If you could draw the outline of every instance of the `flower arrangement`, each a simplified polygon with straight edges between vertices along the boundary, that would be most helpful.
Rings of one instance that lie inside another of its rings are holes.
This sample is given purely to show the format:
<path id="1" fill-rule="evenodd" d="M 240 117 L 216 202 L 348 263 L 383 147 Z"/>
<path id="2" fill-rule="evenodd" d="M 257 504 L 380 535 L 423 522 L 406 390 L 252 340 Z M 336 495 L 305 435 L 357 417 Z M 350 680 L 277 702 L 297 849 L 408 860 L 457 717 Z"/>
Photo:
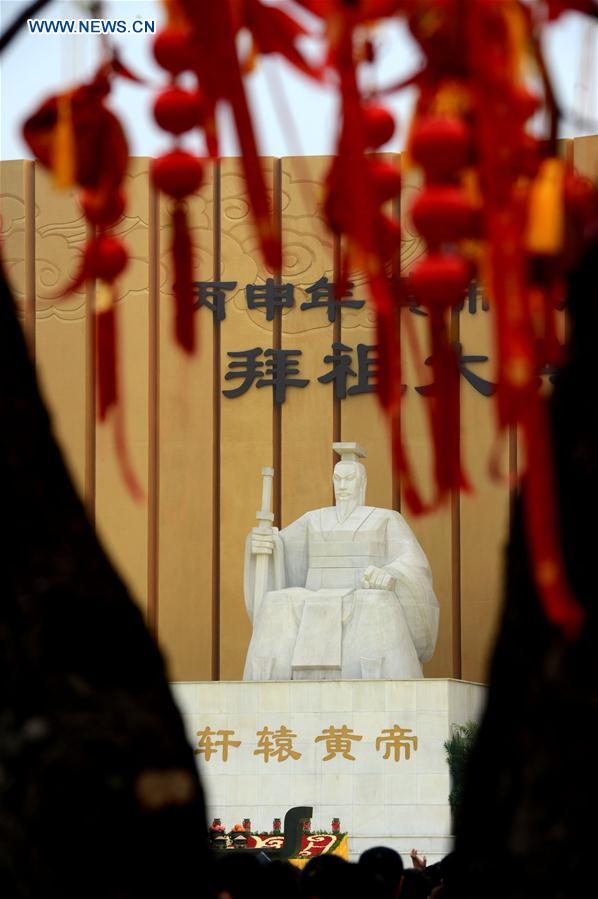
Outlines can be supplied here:
<path id="1" fill-rule="evenodd" d="M 221 818 L 214 818 L 210 830 L 211 832 L 220 833 L 224 833 L 225 829 L 221 822 Z"/>
<path id="2" fill-rule="evenodd" d="M 209 830 L 211 848 L 218 851 L 251 850 L 260 850 L 274 857 L 280 852 L 284 843 L 284 834 L 281 830 L 281 818 L 274 818 L 271 832 L 253 832 L 245 828 L 252 825 L 250 819 L 245 818 L 241 824 L 237 823 L 226 833 L 220 819 L 215 818 Z M 301 868 L 313 857 L 325 854 L 337 855 L 348 860 L 348 834 L 340 831 L 340 818 L 333 818 L 330 830 L 312 830 L 310 821 L 305 822 L 299 851 L 289 860 L 295 865 Z"/>
<path id="3" fill-rule="evenodd" d="M 273 819 L 272 829 L 268 831 L 251 830 L 251 822 L 250 818 L 244 818 L 242 823 L 236 823 L 227 831 L 220 818 L 214 818 L 209 830 L 211 841 L 214 843 L 214 839 L 223 836 L 234 842 L 238 835 L 243 834 L 247 837 L 257 837 L 263 839 L 270 837 L 281 837 L 283 833 L 281 826 L 281 818 L 277 817 Z M 303 832 L 305 836 L 318 836 L 333 835 L 337 836 L 341 834 L 341 828 L 340 819 L 336 817 L 332 819 L 330 830 L 312 830 L 310 821 L 304 821 Z"/>

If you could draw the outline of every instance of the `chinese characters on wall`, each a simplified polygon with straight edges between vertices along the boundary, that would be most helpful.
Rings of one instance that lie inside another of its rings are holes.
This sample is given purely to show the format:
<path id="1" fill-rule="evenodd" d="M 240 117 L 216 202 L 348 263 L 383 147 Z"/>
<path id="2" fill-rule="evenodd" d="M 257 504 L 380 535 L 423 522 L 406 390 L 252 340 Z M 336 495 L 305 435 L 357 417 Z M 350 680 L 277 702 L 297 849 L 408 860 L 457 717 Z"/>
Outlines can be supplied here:
<path id="1" fill-rule="evenodd" d="M 248 350 L 229 352 L 230 362 L 225 377 L 226 381 L 241 380 L 237 387 L 222 390 L 226 398 L 235 398 L 247 392 L 253 384 L 257 389 L 269 386 L 273 388 L 275 403 L 279 405 L 285 402 L 288 388 L 305 388 L 310 382 L 309 378 L 299 378 L 301 350 L 256 347 Z M 377 345 L 358 344 L 356 349 L 346 344 L 334 342 L 331 346 L 332 353 L 323 356 L 323 363 L 332 366 L 316 379 L 323 384 L 333 383 L 336 398 L 343 401 L 348 396 L 376 392 L 377 364 Z M 495 392 L 496 384 L 484 378 L 468 366 L 486 362 L 490 358 L 485 355 L 464 355 L 460 345 L 456 345 L 461 376 L 482 396 L 489 397 Z M 434 383 L 414 387 L 415 391 L 424 397 L 434 393 Z M 407 384 L 401 384 L 403 394 L 408 388 Z M 431 365 L 429 357 L 424 364 Z"/>
<path id="2" fill-rule="evenodd" d="M 297 761 L 303 754 L 294 748 L 294 742 L 297 738 L 297 734 L 282 724 L 276 731 L 266 726 L 256 732 L 257 747 L 252 754 L 262 759 L 265 764 L 273 760 L 278 762 Z M 314 743 L 319 744 L 322 750 L 321 762 L 326 762 L 336 758 L 355 761 L 359 746 L 353 746 L 364 740 L 364 736 L 343 724 L 339 727 L 331 725 L 314 738 Z M 409 760 L 418 747 L 418 737 L 409 729 L 395 724 L 391 727 L 383 729 L 375 739 L 375 751 L 380 753 L 383 759 L 398 762 L 403 759 Z M 214 755 L 223 762 L 228 762 L 231 750 L 237 750 L 242 744 L 242 740 L 234 739 L 236 731 L 229 729 L 214 730 L 209 726 L 197 731 L 195 754 L 201 756 L 207 763 Z"/>
<path id="3" fill-rule="evenodd" d="M 301 369 L 301 349 L 257 346 L 228 352 L 228 361 L 224 379 L 230 386 L 223 387 L 222 392 L 227 399 L 238 398 L 252 389 L 271 388 L 275 405 L 282 405 L 285 401 L 289 390 L 306 388 L 313 380 L 303 376 Z M 267 322 L 273 321 L 277 310 L 289 310 L 296 306 L 307 314 L 314 309 L 326 309 L 329 324 L 336 322 L 343 309 L 362 309 L 366 300 L 353 297 L 353 283 L 348 281 L 340 296 L 337 285 L 324 276 L 300 291 L 309 299 L 299 302 L 295 296 L 299 289 L 291 283 L 278 283 L 271 277 L 262 284 L 247 284 L 243 291 L 248 310 L 264 309 Z M 332 384 L 335 397 L 341 401 L 356 395 L 375 392 L 377 388 L 378 362 L 377 346 L 360 343 L 355 347 L 335 340 L 331 345 L 331 352 L 323 356 L 321 373 L 314 379 L 322 385 Z M 204 307 L 211 311 L 216 322 L 223 322 L 226 318 L 226 297 L 238 288 L 238 281 L 198 281 L 193 284 L 196 308 Z M 459 362 L 459 371 L 467 383 L 482 397 L 491 397 L 496 389 L 496 384 L 484 376 L 483 364 L 490 362 L 487 355 L 464 352 L 460 344 L 456 342 L 455 347 Z M 460 311 L 472 315 L 489 312 L 489 303 L 477 283 L 472 280 L 467 296 L 462 302 Z M 413 385 L 413 389 L 424 398 L 433 395 L 435 385 L 431 384 Z M 544 375 L 553 383 L 556 370 L 546 367 L 539 370 L 538 387 Z M 416 316 L 428 316 L 425 310 L 414 303 L 406 307 Z M 403 394 L 409 389 L 409 385 L 401 384 Z M 432 364 L 428 357 L 424 364 Z"/>
<path id="4" fill-rule="evenodd" d="M 341 308 L 361 309 L 365 304 L 364 299 L 354 299 L 352 294 L 353 286 L 352 282 L 348 282 L 343 296 L 337 296 L 337 285 L 324 276 L 304 290 L 309 300 L 300 304 L 301 311 L 326 308 L 329 323 L 335 322 Z M 268 278 L 264 284 L 247 284 L 245 288 L 245 297 L 248 309 L 265 309 L 267 321 L 273 321 L 276 309 L 289 309 L 295 307 L 295 286 L 289 283 L 279 284 L 272 278 Z M 236 290 L 238 282 L 234 281 L 225 282 L 219 281 L 200 281 L 193 283 L 196 309 L 203 306 L 211 310 L 216 321 L 223 321 L 226 316 L 226 294 Z"/>

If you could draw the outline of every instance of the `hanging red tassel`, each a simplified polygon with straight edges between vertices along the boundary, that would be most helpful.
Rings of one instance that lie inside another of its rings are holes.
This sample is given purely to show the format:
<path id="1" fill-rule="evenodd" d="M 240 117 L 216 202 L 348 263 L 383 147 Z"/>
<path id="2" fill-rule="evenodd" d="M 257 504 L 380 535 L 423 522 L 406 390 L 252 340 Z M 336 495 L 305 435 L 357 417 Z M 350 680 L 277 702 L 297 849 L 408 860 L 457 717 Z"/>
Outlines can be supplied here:
<path id="1" fill-rule="evenodd" d="M 96 300 L 96 348 L 97 370 L 97 408 L 99 421 L 104 421 L 111 407 L 118 403 L 116 339 L 117 332 L 115 303 L 112 286 L 103 282 L 99 282 Z"/>
<path id="2" fill-rule="evenodd" d="M 131 496 L 137 503 L 144 499 L 144 492 L 138 480 L 129 457 L 125 433 L 123 403 L 119 386 L 118 357 L 118 332 L 117 311 L 113 286 L 103 281 L 99 281 L 96 295 L 96 351 L 97 391 L 97 413 L 99 421 L 106 421 L 111 412 L 116 456 L 121 474 Z"/>
<path id="3" fill-rule="evenodd" d="M 175 340 L 184 351 L 191 354 L 195 351 L 196 343 L 194 305 L 192 285 L 192 246 L 188 228 L 186 208 L 185 203 L 177 203 L 173 215 L 173 233 L 172 252 L 174 264 Z"/>
<path id="4" fill-rule="evenodd" d="M 137 502 L 141 502 L 144 498 L 144 492 L 142 487 L 138 480 L 136 475 L 128 453 L 124 422 L 123 406 L 121 402 L 114 407 L 114 420 L 113 424 L 116 455 L 121 473 L 128 490 L 133 499 Z"/>
<path id="5" fill-rule="evenodd" d="M 97 413 L 100 421 L 106 421 L 112 409 L 117 459 L 125 482 L 134 499 L 141 499 L 143 493 L 130 464 L 126 450 L 118 376 L 116 308 L 113 283 L 127 266 L 128 253 L 121 239 L 104 231 L 121 217 L 125 208 L 125 197 L 122 188 L 128 157 L 127 141 L 119 121 L 106 105 L 112 77 L 116 75 L 139 81 L 114 55 L 100 66 L 92 80 L 66 95 L 49 97 L 24 124 L 24 138 L 39 161 L 51 170 L 61 184 L 75 184 L 81 189 L 80 202 L 88 222 L 99 229 L 99 233 L 86 243 L 79 270 L 74 279 L 51 299 L 57 300 L 78 289 L 86 282 L 97 282 L 96 315 Z"/>
<path id="6" fill-rule="evenodd" d="M 195 330 L 195 318 L 193 314 L 192 275 L 193 271 L 192 246 L 188 229 L 186 207 L 182 199 L 197 190 L 201 184 L 203 173 L 202 163 L 191 154 L 179 149 L 175 149 L 152 162 L 151 174 L 154 184 L 163 192 L 175 200 L 172 222 L 173 227 L 171 248 L 174 274 L 175 324 L 175 341 L 187 353 L 193 353 L 196 347 Z"/>
<path id="7" fill-rule="evenodd" d="M 434 447 L 434 469 L 439 501 L 443 500 L 452 489 L 469 489 L 461 464 L 460 441 L 460 378 L 457 358 L 448 335 L 445 314 L 436 307 L 430 311 L 431 320 L 433 388 L 427 400 L 432 404 L 432 413 L 431 417 Z"/>

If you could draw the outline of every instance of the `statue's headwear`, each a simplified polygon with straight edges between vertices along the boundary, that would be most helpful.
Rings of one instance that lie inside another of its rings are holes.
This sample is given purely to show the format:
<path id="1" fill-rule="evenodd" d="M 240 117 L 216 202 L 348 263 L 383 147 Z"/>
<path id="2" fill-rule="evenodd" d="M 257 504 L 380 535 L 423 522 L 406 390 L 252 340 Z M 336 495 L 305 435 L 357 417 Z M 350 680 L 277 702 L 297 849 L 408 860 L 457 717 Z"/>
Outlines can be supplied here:
<path id="1" fill-rule="evenodd" d="M 367 481 L 367 473 L 365 467 L 359 460 L 366 457 L 366 452 L 357 442 L 334 442 L 332 446 L 333 450 L 340 458 L 340 462 L 354 464 L 359 474 L 360 482 L 360 491 L 359 504 L 365 505 L 365 496 Z"/>
<path id="2" fill-rule="evenodd" d="M 340 456 L 340 461 L 345 462 L 358 462 L 362 458 L 366 458 L 366 452 L 358 443 L 352 442 L 335 442 L 332 446 L 334 452 Z"/>

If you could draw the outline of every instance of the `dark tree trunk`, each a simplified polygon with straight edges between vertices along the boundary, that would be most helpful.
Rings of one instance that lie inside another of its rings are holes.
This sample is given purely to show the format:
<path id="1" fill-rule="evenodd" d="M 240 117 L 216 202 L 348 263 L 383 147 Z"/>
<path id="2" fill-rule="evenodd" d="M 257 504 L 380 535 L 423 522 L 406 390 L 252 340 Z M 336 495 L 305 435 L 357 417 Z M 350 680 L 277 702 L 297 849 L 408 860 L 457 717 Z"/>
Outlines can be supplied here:
<path id="1" fill-rule="evenodd" d="M 180 717 L 169 692 L 162 658 L 130 596 L 100 546 L 71 483 L 51 431 L 4 276 L 0 275 L 0 513 L 4 522 L 0 545 L 0 893 L 7 899 L 19 897 L 98 899 L 206 895 L 209 872 L 202 791 Z"/>
<path id="2" fill-rule="evenodd" d="M 455 879 L 449 896 L 512 899 L 535 897 L 585 897 L 596 894 L 596 876 L 593 864 L 596 842 L 595 818 L 598 800 L 598 460 L 598 402 L 596 368 L 598 357 L 598 246 L 595 242 L 569 282 L 568 304 L 573 326 L 567 362 L 559 374 L 551 403 L 562 543 L 571 587 L 588 615 L 581 639 L 570 643 L 545 618 L 531 576 L 520 507 L 517 511 L 507 562 L 506 596 L 502 622 L 491 671 L 488 704 L 469 769 L 463 813 L 458 825 Z"/>

